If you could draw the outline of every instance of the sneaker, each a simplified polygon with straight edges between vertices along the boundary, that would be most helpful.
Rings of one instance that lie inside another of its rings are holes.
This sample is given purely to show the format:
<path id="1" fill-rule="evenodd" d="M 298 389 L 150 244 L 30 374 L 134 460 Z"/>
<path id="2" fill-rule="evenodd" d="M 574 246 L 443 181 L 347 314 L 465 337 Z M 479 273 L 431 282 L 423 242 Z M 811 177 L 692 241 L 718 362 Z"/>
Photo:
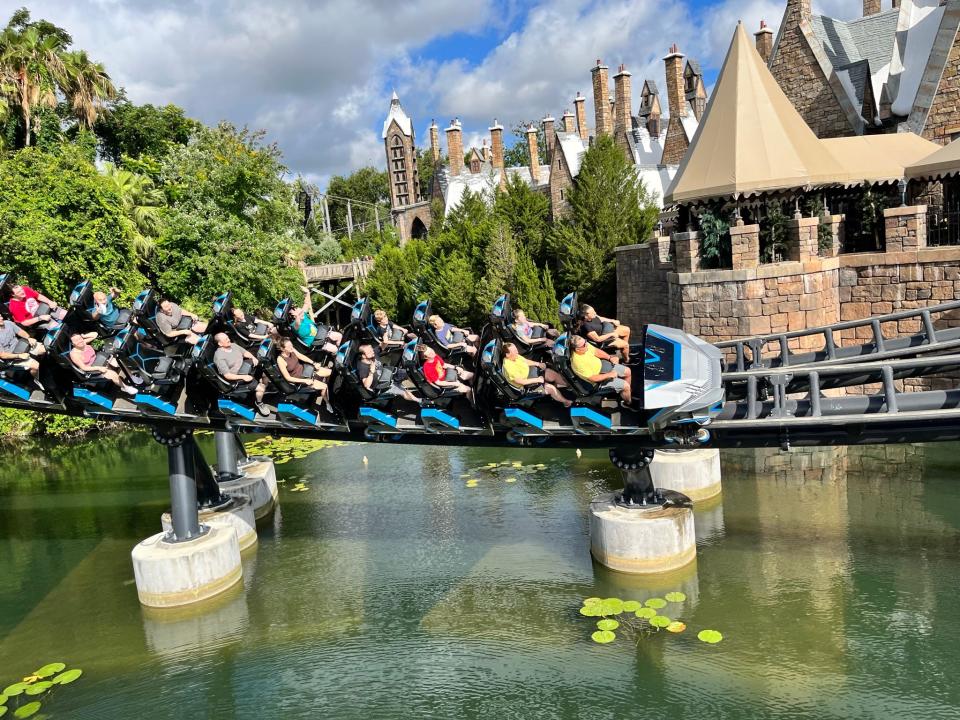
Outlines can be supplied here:
<path id="1" fill-rule="evenodd" d="M 124 384 L 126 385 L 121 386 L 121 390 L 128 395 L 134 396 L 139 392 L 134 387 Z"/>
<path id="2" fill-rule="evenodd" d="M 331 403 L 330 403 L 328 399 L 324 404 L 326 409 L 331 415 L 335 415 L 335 411 Z"/>
<path id="3" fill-rule="evenodd" d="M 257 402 L 255 405 L 257 412 L 262 416 L 267 418 L 270 414 L 270 410 L 266 405 L 261 402 Z"/>

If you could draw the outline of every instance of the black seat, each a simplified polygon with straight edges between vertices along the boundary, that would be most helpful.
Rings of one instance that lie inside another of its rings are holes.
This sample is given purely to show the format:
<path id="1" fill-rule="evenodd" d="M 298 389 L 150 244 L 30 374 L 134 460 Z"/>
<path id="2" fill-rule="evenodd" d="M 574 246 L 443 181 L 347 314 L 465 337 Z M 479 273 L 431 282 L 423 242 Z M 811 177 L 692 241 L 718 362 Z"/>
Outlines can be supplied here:
<path id="1" fill-rule="evenodd" d="M 6 273 L 0 273 L 0 311 L 6 319 L 13 320 L 9 310 L 9 302 L 11 295 L 13 283 L 13 277 Z"/>
<path id="2" fill-rule="evenodd" d="M 611 387 L 603 387 L 582 379 L 573 370 L 570 359 L 573 349 L 569 346 L 570 334 L 566 332 L 556 340 L 553 350 L 553 367 L 567 382 L 570 387 L 580 400 L 599 401 L 606 397 L 619 394 Z"/>
<path id="3" fill-rule="evenodd" d="M 579 305 L 576 292 L 572 292 L 561 300 L 559 308 L 559 314 L 562 326 L 569 333 L 575 332 L 579 322 Z"/>
<path id="4" fill-rule="evenodd" d="M 427 299 L 419 303 L 412 316 L 411 325 L 414 331 L 424 343 L 431 347 L 446 361 L 457 363 L 464 361 L 469 364 L 470 356 L 462 350 L 458 349 L 451 350 L 444 346 L 439 340 L 434 329 L 428 324 L 428 319 L 432 314 L 431 301 Z"/>
<path id="5" fill-rule="evenodd" d="M 70 294 L 65 323 L 70 324 L 75 324 L 79 321 L 94 330 L 102 337 L 113 337 L 126 328 L 132 316 L 132 310 L 124 308 L 118 308 L 118 317 L 114 323 L 109 324 L 93 317 L 95 310 L 93 283 L 89 280 L 84 280 L 76 285 Z"/>
<path id="6" fill-rule="evenodd" d="M 527 356 L 537 356 L 540 360 L 549 355 L 549 348 L 545 343 L 531 344 L 528 339 L 518 331 L 514 322 L 514 317 L 510 294 L 503 294 L 495 301 L 490 314 L 490 325 L 495 335 L 505 342 L 510 342 L 515 344 L 522 355 Z"/>
<path id="7" fill-rule="evenodd" d="M 388 404 L 398 398 L 395 396 L 383 394 L 398 378 L 399 369 L 390 366 L 380 358 L 381 365 L 384 369 L 390 371 L 390 377 L 383 376 L 369 388 L 365 387 L 359 375 L 358 369 L 360 341 L 355 340 L 344 341 L 340 347 L 334 361 L 334 365 L 349 387 L 353 389 L 363 402 L 367 404 L 381 405 Z"/>
<path id="8" fill-rule="evenodd" d="M 284 298 L 275 306 L 273 317 L 273 324 L 280 334 L 291 339 L 298 350 L 312 358 L 321 358 L 325 354 L 323 348 L 324 342 L 316 339 L 312 346 L 306 346 L 292 326 L 293 322 L 292 311 L 295 307 L 290 298 Z M 330 330 L 327 326 L 316 323 L 319 330 Z"/>
<path id="9" fill-rule="evenodd" d="M 304 385 L 291 383 L 285 378 L 280 370 L 278 363 L 282 362 L 277 345 L 272 339 L 268 338 L 259 344 L 257 352 L 257 358 L 273 389 L 286 398 L 291 399 L 308 400 L 317 394 L 317 390 Z M 314 371 L 313 365 L 304 365 L 304 378 L 310 379 Z"/>
<path id="10" fill-rule="evenodd" d="M 481 354 L 480 363 L 480 368 L 485 377 L 489 380 L 502 400 L 511 405 L 529 405 L 547 396 L 542 393 L 532 393 L 526 388 L 518 388 L 510 384 L 503 372 L 502 341 L 496 338 L 487 343 Z"/>
<path id="11" fill-rule="evenodd" d="M 421 359 L 419 347 L 422 342 L 419 338 L 408 342 L 404 348 L 402 359 L 403 366 L 409 379 L 413 382 L 424 401 L 437 405 L 444 405 L 449 403 L 452 399 L 464 396 L 453 387 L 439 387 L 429 382 L 425 377 L 422 371 Z"/>
<path id="12" fill-rule="evenodd" d="M 73 331 L 65 325 L 61 325 L 46 333 L 43 342 L 48 355 L 56 364 L 70 375 L 76 384 L 86 387 L 102 388 L 113 385 L 101 373 L 82 371 L 72 362 L 69 356 L 72 346 L 69 338 Z M 92 365 L 107 365 L 107 355 L 99 350 Z"/>
<path id="13" fill-rule="evenodd" d="M 235 321 L 233 315 L 234 306 L 232 300 L 232 292 L 228 291 L 215 298 L 212 306 L 213 314 L 207 330 L 207 334 L 214 335 L 219 332 L 225 332 L 230 336 L 231 340 L 252 351 L 259 346 L 262 338 L 255 338 L 250 336 L 245 328 L 238 326 Z M 268 323 L 255 319 L 254 333 L 259 336 L 266 336 L 269 332 L 270 328 Z"/>
<path id="14" fill-rule="evenodd" d="M 133 304 L 132 317 L 134 323 L 140 328 L 156 343 L 161 347 L 179 350 L 186 354 L 189 349 L 189 344 L 177 337 L 171 338 L 163 333 L 156 322 L 156 318 L 159 311 L 159 302 L 155 291 L 151 288 L 143 291 L 138 295 Z M 181 326 L 190 319 L 185 316 L 181 322 Z"/>
<path id="15" fill-rule="evenodd" d="M 255 378 L 253 382 L 231 381 L 224 378 L 217 369 L 214 362 L 214 356 L 218 346 L 211 335 L 205 333 L 193 348 L 192 357 L 198 375 L 224 397 L 233 398 L 245 397 L 253 393 L 258 384 Z M 258 374 L 257 369 L 245 361 L 238 374 L 249 374 L 256 378 Z"/>
<path id="16" fill-rule="evenodd" d="M 184 380 L 189 363 L 187 358 L 168 355 L 144 341 L 144 335 L 134 328 L 128 328 L 120 331 L 113 339 L 114 357 L 127 375 L 133 378 L 139 376 L 143 381 L 143 389 L 165 391 L 168 387 L 176 386 Z"/>

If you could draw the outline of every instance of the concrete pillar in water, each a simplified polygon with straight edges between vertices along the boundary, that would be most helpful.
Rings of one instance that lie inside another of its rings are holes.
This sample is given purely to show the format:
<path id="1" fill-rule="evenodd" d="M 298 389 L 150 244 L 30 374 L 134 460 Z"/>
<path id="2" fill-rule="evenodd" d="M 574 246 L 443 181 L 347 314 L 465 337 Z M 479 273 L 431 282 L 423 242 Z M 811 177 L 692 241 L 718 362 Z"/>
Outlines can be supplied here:
<path id="1" fill-rule="evenodd" d="M 714 449 L 678 450 L 656 451 L 653 461 L 649 469 L 654 485 L 658 489 L 667 489 L 679 492 L 690 498 L 695 504 L 720 495 L 722 491 L 721 478 L 721 468 L 719 451 Z"/>
<path id="2" fill-rule="evenodd" d="M 233 528 L 237 534 L 240 552 L 243 552 L 256 545 L 258 540 L 254 508 L 249 498 L 242 496 L 230 498 L 227 504 L 214 508 L 199 511 L 199 519 L 202 524 L 208 526 L 221 526 Z M 171 513 L 165 513 L 160 517 L 164 533 L 168 534 L 172 533 L 172 520 Z"/>
<path id="3" fill-rule="evenodd" d="M 190 431 L 154 432 L 155 437 L 167 447 L 171 495 L 170 530 L 153 536 L 138 544 L 131 553 L 138 595 L 141 603 L 150 607 L 176 607 L 202 601 L 218 595 L 236 584 L 242 577 L 239 541 L 235 528 L 227 525 L 202 525 L 199 518 L 196 481 L 196 448 Z"/>
<path id="4" fill-rule="evenodd" d="M 250 500 L 256 521 L 268 517 L 275 506 L 278 497 L 278 488 L 273 460 L 265 456 L 248 457 L 237 433 L 226 431 L 219 431 L 215 433 L 217 453 L 217 474 L 220 491 L 226 496 L 236 498 L 244 497 Z"/>
<path id="5" fill-rule="evenodd" d="M 637 448 L 619 448 L 610 451 L 611 459 L 624 475 L 625 486 L 622 492 L 601 496 L 590 504 L 591 552 L 599 563 L 616 571 L 635 574 L 653 574 L 674 571 L 696 560 L 696 537 L 690 499 L 681 493 L 655 488 L 650 471 L 654 451 Z"/>

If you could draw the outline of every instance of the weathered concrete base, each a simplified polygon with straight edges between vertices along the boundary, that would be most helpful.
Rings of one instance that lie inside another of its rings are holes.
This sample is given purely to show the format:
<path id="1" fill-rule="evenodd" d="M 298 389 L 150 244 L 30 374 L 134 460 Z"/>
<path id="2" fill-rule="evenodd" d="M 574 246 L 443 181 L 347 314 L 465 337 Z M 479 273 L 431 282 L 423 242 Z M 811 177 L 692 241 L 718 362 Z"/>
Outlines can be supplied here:
<path id="1" fill-rule="evenodd" d="M 257 457 L 255 461 L 242 467 L 243 477 L 237 480 L 220 483 L 221 492 L 232 497 L 246 497 L 250 499 L 257 522 L 269 516 L 275 505 L 278 498 L 278 488 L 274 463 L 271 459 Z"/>
<path id="2" fill-rule="evenodd" d="M 623 508 L 616 505 L 612 493 L 596 498 L 590 506 L 591 551 L 596 560 L 607 567 L 620 572 L 638 574 L 666 573 L 681 568 L 696 560 L 696 542 L 693 513 L 690 508 L 664 507 L 652 507 L 648 509 Z"/>
<path id="3" fill-rule="evenodd" d="M 722 491 L 720 454 L 718 450 L 706 449 L 694 449 L 692 450 L 680 450 L 656 451 L 654 460 L 649 468 L 655 487 L 677 491 L 689 497 L 693 502 L 698 503 L 720 495 Z"/>
<path id="4" fill-rule="evenodd" d="M 169 608 L 142 607 L 142 619 L 147 647 L 152 652 L 170 659 L 182 659 L 185 654 L 201 652 L 213 646 L 221 647 L 229 643 L 242 641 L 249 626 L 249 613 L 243 583 L 237 583 L 212 599 L 184 606 Z M 244 579 L 248 575 L 244 567 Z"/>
<path id="5" fill-rule="evenodd" d="M 162 532 L 139 543 L 131 552 L 138 595 L 142 604 L 151 607 L 175 607 L 202 601 L 222 593 L 241 580 L 242 573 L 239 543 L 235 528 L 222 526 L 210 526 L 208 533 L 191 540 L 179 543 L 167 543 Z"/>
<path id="6" fill-rule="evenodd" d="M 683 592 L 687 597 L 684 613 L 688 613 L 697 606 L 699 599 L 698 569 L 696 560 L 679 569 L 669 572 L 653 574 L 631 574 L 615 571 L 594 560 L 593 565 L 593 587 L 591 594 L 601 597 L 614 597 L 643 600 L 650 597 L 662 597 L 667 593 L 677 591 Z M 699 523 L 697 519 L 697 527 L 699 531 Z"/>
<path id="7" fill-rule="evenodd" d="M 204 510 L 199 513 L 199 521 L 205 525 L 232 527 L 237 533 L 239 547 L 242 552 L 256 545 L 257 541 L 256 521 L 252 503 L 247 497 L 232 497 L 228 506 L 213 510 Z M 163 530 L 168 533 L 172 531 L 172 523 L 171 516 L 168 511 L 161 516 L 161 522 Z"/>

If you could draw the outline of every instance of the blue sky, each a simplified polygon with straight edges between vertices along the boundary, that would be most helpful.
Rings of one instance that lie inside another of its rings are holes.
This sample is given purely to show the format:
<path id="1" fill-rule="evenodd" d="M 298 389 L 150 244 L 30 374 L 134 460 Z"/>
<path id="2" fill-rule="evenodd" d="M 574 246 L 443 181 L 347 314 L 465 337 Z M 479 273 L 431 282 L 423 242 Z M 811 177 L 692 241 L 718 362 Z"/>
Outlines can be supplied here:
<path id="1" fill-rule="evenodd" d="M 465 145 L 479 144 L 495 117 L 508 127 L 519 122 L 538 120 L 548 113 L 559 118 L 578 90 L 588 98 L 588 116 L 592 116 L 590 69 L 599 57 L 613 69 L 624 62 L 634 77 L 634 110 L 643 78 L 653 78 L 663 88 L 663 57 L 672 43 L 700 62 L 711 85 L 740 18 L 752 33 L 763 18 L 776 31 L 786 0 L 450 0 L 276 0 L 266 3 L 247 0 L 24 0 L 33 14 L 66 27 L 93 58 L 101 61 L 134 102 L 176 103 L 207 124 L 222 120 L 263 129 L 280 145 L 292 174 L 301 174 L 323 186 L 329 178 L 369 164 L 384 165 L 381 130 L 394 88 L 413 120 L 420 144 L 426 144 L 431 117 L 443 128 L 456 116 L 463 122 Z M 814 10 L 839 17 L 852 17 L 862 8 L 860 0 L 814 0 Z"/>

